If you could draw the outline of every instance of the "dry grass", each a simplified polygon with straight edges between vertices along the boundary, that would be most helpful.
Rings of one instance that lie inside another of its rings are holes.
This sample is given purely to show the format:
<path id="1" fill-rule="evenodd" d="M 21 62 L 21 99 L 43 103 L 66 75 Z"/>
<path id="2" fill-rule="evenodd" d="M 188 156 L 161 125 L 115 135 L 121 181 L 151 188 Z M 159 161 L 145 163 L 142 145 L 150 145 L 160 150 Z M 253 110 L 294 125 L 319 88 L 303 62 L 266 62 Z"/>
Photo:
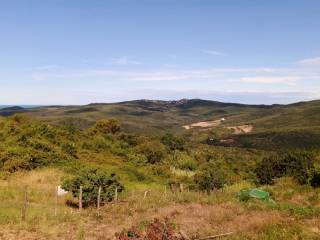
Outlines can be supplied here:
<path id="1" fill-rule="evenodd" d="M 241 203 L 236 200 L 235 193 L 245 187 L 252 187 L 249 183 L 243 182 L 230 186 L 209 196 L 194 192 L 172 193 L 163 189 L 151 190 L 147 197 L 143 197 L 146 189 L 142 190 L 128 191 L 121 195 L 119 202 L 103 206 L 98 217 L 95 208 L 84 209 L 80 214 L 78 210 L 66 206 L 65 199 L 60 199 L 58 215 L 54 216 L 54 209 L 52 189 L 58 184 L 63 176 L 62 172 L 52 169 L 48 169 L 16 175 L 11 178 L 8 185 L 8 181 L 1 182 L 0 187 L 1 194 L 0 211 L 0 218 L 1 228 L 0 239 L 19 239 L 23 240 L 30 239 L 99 239 L 114 239 L 114 234 L 133 225 L 141 226 L 155 218 L 161 218 L 170 217 L 178 229 L 182 231 L 191 237 L 212 235 L 231 231 L 235 234 L 224 239 L 312 239 L 319 234 L 319 218 L 315 216 L 297 217 L 290 212 L 277 209 L 271 209 L 265 204 L 261 202 Z M 21 184 L 30 184 L 30 203 L 27 215 L 27 219 L 24 223 L 20 219 L 21 195 L 19 191 Z M 286 180 L 278 183 L 271 190 L 276 191 L 287 183 L 290 187 L 294 188 L 294 183 Z M 298 191 L 292 198 L 303 194 Z M 5 206 L 11 205 L 10 209 Z"/>

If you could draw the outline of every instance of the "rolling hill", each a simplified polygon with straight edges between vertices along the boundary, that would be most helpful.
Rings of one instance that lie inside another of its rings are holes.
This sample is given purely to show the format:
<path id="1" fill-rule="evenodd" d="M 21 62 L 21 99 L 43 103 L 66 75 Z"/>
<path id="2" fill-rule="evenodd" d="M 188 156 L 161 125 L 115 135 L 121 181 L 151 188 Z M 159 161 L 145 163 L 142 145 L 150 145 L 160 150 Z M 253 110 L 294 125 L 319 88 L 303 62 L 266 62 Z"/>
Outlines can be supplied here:
<path id="1" fill-rule="evenodd" d="M 0 110 L 0 115 L 6 116 L 23 112 L 28 113 L 41 120 L 54 124 L 73 124 L 82 129 L 92 126 L 96 120 L 106 118 L 116 118 L 120 120 L 124 130 L 149 135 L 157 135 L 169 132 L 182 135 L 191 136 L 200 141 L 210 136 L 221 139 L 233 139 L 234 141 L 231 145 L 264 149 L 285 148 L 309 148 L 320 146 L 320 101 L 303 102 L 286 105 L 250 105 L 195 99 L 183 99 L 176 101 L 139 100 L 115 103 L 94 103 L 83 106 L 50 106 L 31 109 L 13 108 Z M 242 126 L 251 126 L 249 131 L 242 130 Z M 188 130 L 185 126 L 192 125 L 196 126 Z M 210 122 L 219 123 L 211 126 Z"/>

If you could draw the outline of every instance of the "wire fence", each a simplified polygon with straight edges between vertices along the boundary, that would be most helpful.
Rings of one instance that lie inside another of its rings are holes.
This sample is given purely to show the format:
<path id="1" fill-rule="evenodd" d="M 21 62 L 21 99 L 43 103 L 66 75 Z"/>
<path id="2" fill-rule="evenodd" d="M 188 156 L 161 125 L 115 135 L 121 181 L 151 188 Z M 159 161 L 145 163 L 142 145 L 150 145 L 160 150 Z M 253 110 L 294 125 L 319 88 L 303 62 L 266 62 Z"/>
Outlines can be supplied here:
<path id="1" fill-rule="evenodd" d="M 83 209 L 84 205 L 82 201 L 82 188 L 79 188 L 79 197 L 75 198 L 69 193 L 60 195 L 58 186 L 33 187 L 24 185 L 23 186 L 9 185 L 0 187 L 0 223 L 13 223 L 31 220 L 39 221 L 42 219 L 50 220 L 55 219 L 67 219 L 76 218 Z M 218 192 L 210 196 L 202 192 L 191 191 L 182 184 L 174 187 L 165 186 L 161 189 L 154 189 L 132 190 L 124 192 L 118 195 L 118 190 L 115 189 L 114 198 L 112 202 L 103 202 L 101 199 L 101 188 L 98 189 L 97 198 L 90 210 L 99 216 L 100 214 L 101 206 L 106 204 L 119 205 L 129 202 L 138 206 L 142 206 L 147 207 L 153 205 L 159 206 L 169 202 L 180 202 L 219 201 L 219 196 L 223 196 Z"/>

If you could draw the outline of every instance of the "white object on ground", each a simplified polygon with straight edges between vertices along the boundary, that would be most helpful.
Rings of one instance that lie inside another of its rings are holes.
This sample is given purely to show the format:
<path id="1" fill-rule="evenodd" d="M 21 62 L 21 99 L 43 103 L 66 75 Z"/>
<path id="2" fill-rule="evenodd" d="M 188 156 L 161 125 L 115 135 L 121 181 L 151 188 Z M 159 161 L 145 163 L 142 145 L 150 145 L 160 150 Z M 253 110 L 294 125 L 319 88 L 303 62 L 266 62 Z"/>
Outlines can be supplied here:
<path id="1" fill-rule="evenodd" d="M 60 196 L 61 196 L 65 195 L 69 192 L 65 190 L 59 185 L 57 188 L 57 195 Z"/>

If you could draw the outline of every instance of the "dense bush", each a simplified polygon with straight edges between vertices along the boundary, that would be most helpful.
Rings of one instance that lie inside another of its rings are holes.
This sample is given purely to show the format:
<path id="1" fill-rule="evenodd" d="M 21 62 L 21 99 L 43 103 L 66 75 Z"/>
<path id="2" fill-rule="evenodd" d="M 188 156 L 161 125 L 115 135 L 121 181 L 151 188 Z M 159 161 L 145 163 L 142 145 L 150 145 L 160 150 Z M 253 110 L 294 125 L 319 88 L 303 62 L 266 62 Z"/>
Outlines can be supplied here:
<path id="1" fill-rule="evenodd" d="M 135 150 L 139 153 L 145 155 L 148 163 L 153 164 L 158 163 L 162 161 L 166 155 L 166 151 L 165 147 L 160 141 L 156 140 L 152 140 L 138 145 Z"/>
<path id="2" fill-rule="evenodd" d="M 197 185 L 199 190 L 206 191 L 209 193 L 210 191 L 222 188 L 227 182 L 227 174 L 225 170 L 218 164 L 214 163 L 209 163 L 202 167 L 202 169 L 195 176 L 195 182 Z"/>
<path id="3" fill-rule="evenodd" d="M 88 168 L 80 171 L 78 175 L 70 179 L 66 179 L 61 186 L 67 191 L 71 191 L 74 197 L 79 198 L 79 190 L 81 185 L 83 189 L 83 202 L 84 206 L 95 204 L 97 202 L 98 190 L 100 186 L 102 188 L 101 193 L 101 202 L 108 202 L 114 199 L 116 187 L 118 192 L 122 192 L 124 188 L 120 183 L 118 177 L 114 174 L 110 174 L 100 169 Z"/>
<path id="4" fill-rule="evenodd" d="M 278 167 L 280 159 L 279 160 L 278 156 L 271 156 L 265 158 L 259 163 L 257 165 L 255 172 L 257 176 L 258 182 L 261 184 L 273 184 L 274 178 L 281 177 L 285 173 Z"/>
<path id="5" fill-rule="evenodd" d="M 272 184 L 274 179 L 284 176 L 294 177 L 300 184 L 305 184 L 309 183 L 314 171 L 313 159 L 311 154 L 307 152 L 301 151 L 299 152 L 290 152 L 280 155 L 268 157 L 263 159 L 257 166 L 255 170 L 259 183 L 264 184 Z"/>
<path id="6" fill-rule="evenodd" d="M 73 157 L 77 157 L 76 154 L 77 154 L 77 150 L 74 144 L 68 143 L 66 143 L 62 145 L 62 150 L 67 154 Z"/>
<path id="7" fill-rule="evenodd" d="M 93 136 L 82 144 L 82 148 L 96 152 L 102 152 L 110 149 L 111 143 L 111 141 L 109 141 L 105 138 L 101 136 Z"/>
<path id="8" fill-rule="evenodd" d="M 197 161 L 188 154 L 185 152 L 175 151 L 174 154 L 174 160 L 173 165 L 179 169 L 188 170 L 192 171 L 197 169 L 198 165 Z"/>
<path id="9" fill-rule="evenodd" d="M 161 142 L 171 150 L 180 150 L 180 151 L 184 150 L 184 145 L 185 143 L 183 139 L 176 137 L 169 133 L 167 133 L 161 138 Z"/>
<path id="10" fill-rule="evenodd" d="M 120 124 L 118 120 L 114 119 L 104 119 L 97 121 L 93 128 L 92 127 L 92 132 L 95 133 L 110 134 L 114 134 L 120 132 Z"/>

